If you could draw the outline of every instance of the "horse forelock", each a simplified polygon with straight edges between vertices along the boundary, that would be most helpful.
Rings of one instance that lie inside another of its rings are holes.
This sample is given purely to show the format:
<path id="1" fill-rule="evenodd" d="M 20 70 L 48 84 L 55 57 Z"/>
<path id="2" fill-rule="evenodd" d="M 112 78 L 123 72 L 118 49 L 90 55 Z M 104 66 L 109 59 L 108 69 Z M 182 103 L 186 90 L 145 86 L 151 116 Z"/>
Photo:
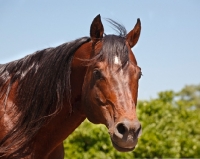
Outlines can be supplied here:
<path id="1" fill-rule="evenodd" d="M 111 67 L 117 63 L 117 65 L 120 65 L 120 68 L 124 68 L 124 67 L 129 60 L 129 54 L 128 47 L 126 44 L 126 38 L 127 32 L 124 26 L 118 23 L 111 19 L 107 19 L 108 22 L 114 27 L 112 27 L 116 32 L 117 30 L 118 35 L 109 35 L 103 34 L 105 35 L 100 41 L 96 43 L 96 45 L 99 45 L 99 42 L 102 44 L 102 48 L 100 49 L 94 50 L 95 53 L 91 60 L 90 59 L 89 65 L 91 65 L 97 62 L 102 61 L 106 61 L 108 64 L 108 66 L 112 66 Z"/>
<path id="2" fill-rule="evenodd" d="M 16 124 L 13 128 L 0 142 L 0 154 L 3 153 L 11 154 L 15 153 L 19 150 L 23 151 L 23 149 L 31 140 L 41 127 L 51 119 L 55 115 L 61 110 L 63 106 L 63 102 L 64 98 L 69 98 L 66 100 L 70 103 L 70 95 L 71 91 L 70 82 L 70 76 L 71 70 L 70 68 L 72 59 L 75 52 L 80 46 L 91 39 L 87 37 L 84 37 L 71 42 L 66 43 L 54 48 L 50 48 L 42 50 L 18 60 L 0 66 L 0 92 L 2 92 L 5 88 L 5 84 L 8 83 L 7 90 L 9 90 L 12 85 L 17 82 L 18 84 L 16 92 L 15 100 L 14 102 L 20 115 L 18 120 Z M 3 148 L 2 146 L 9 141 L 13 141 L 10 144 Z M 19 147 L 15 150 L 12 150 L 12 147 Z M 72 111 L 70 106 L 70 112 Z"/>
<path id="3" fill-rule="evenodd" d="M 118 65 L 119 65 L 123 68 L 129 60 L 128 52 L 128 48 L 126 44 L 125 38 L 120 36 L 112 35 L 107 35 L 103 40 L 103 46 L 101 52 L 102 52 L 103 60 L 104 58 L 107 62 L 109 66 Z"/>
<path id="4" fill-rule="evenodd" d="M 125 65 L 129 62 L 129 52 L 128 47 L 126 44 L 126 40 L 124 37 L 115 35 L 107 35 L 101 40 L 101 44 L 102 46 L 100 50 L 99 48 L 93 52 L 95 52 L 95 55 L 90 59 L 89 64 L 90 65 L 94 65 L 95 63 L 103 61 L 107 63 L 107 67 L 108 66 L 112 68 L 114 65 L 118 65 L 119 69 L 123 69 Z M 99 43 L 95 44 L 98 45 L 99 45 Z"/>

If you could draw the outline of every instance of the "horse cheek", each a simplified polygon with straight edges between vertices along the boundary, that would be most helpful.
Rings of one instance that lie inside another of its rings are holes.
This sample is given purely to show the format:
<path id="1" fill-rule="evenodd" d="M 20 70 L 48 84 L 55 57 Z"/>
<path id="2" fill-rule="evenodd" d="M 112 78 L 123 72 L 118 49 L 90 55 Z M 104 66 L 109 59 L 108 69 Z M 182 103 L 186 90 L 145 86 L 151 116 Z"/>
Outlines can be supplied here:
<path id="1" fill-rule="evenodd" d="M 103 106 L 106 105 L 106 99 L 102 92 L 99 90 L 97 90 L 96 93 L 96 97 L 95 97 L 97 101 L 97 103 L 99 106 Z"/>

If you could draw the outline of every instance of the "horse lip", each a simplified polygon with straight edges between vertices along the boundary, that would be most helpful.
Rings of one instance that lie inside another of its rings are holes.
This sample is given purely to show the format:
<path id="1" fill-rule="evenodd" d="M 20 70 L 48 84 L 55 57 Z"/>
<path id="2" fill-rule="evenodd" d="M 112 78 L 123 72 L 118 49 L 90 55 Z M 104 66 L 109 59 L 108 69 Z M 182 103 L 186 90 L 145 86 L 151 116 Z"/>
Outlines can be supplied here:
<path id="1" fill-rule="evenodd" d="M 125 148 L 118 146 L 111 138 L 112 143 L 115 148 L 116 149 L 121 152 L 127 152 L 131 151 L 135 149 L 135 147 L 131 148 Z"/>

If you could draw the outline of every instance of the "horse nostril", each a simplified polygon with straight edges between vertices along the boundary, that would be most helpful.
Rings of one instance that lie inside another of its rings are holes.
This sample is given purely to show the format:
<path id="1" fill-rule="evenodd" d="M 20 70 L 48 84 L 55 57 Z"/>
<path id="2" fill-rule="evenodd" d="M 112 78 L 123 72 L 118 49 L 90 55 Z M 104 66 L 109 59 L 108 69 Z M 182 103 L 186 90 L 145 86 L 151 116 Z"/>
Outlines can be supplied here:
<path id="1" fill-rule="evenodd" d="M 136 131 L 136 135 L 138 138 L 141 134 L 141 125 L 139 125 L 139 127 Z"/>
<path id="2" fill-rule="evenodd" d="M 117 125 L 117 129 L 119 133 L 123 135 L 126 131 L 126 128 L 124 124 L 122 123 L 121 123 Z"/>

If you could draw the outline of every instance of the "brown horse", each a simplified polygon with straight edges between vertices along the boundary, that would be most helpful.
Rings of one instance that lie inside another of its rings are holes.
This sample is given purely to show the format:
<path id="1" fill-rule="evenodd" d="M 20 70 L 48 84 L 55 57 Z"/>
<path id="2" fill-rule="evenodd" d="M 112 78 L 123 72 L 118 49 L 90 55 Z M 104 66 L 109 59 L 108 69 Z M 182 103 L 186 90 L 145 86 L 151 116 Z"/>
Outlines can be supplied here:
<path id="1" fill-rule="evenodd" d="M 5 64 L 0 65 L 0 159 L 17 159 L 21 158 L 28 159 L 62 159 L 64 155 L 63 146 L 63 142 L 87 117 L 92 123 L 99 124 L 104 124 L 108 129 L 113 146 L 118 150 L 124 152 L 133 150 L 136 146 L 139 134 L 141 134 L 141 126 L 136 115 L 136 110 L 138 86 L 138 81 L 141 75 L 141 70 L 138 66 L 134 55 L 131 49 L 137 42 L 139 38 L 141 27 L 139 18 L 134 28 L 127 34 L 125 28 L 112 20 L 108 21 L 119 31 L 119 35 L 105 35 L 100 16 L 99 14 L 92 22 L 90 30 L 90 37 L 84 37 L 71 42 L 66 43 L 54 48 L 50 48 L 38 51 L 21 59 Z"/>

